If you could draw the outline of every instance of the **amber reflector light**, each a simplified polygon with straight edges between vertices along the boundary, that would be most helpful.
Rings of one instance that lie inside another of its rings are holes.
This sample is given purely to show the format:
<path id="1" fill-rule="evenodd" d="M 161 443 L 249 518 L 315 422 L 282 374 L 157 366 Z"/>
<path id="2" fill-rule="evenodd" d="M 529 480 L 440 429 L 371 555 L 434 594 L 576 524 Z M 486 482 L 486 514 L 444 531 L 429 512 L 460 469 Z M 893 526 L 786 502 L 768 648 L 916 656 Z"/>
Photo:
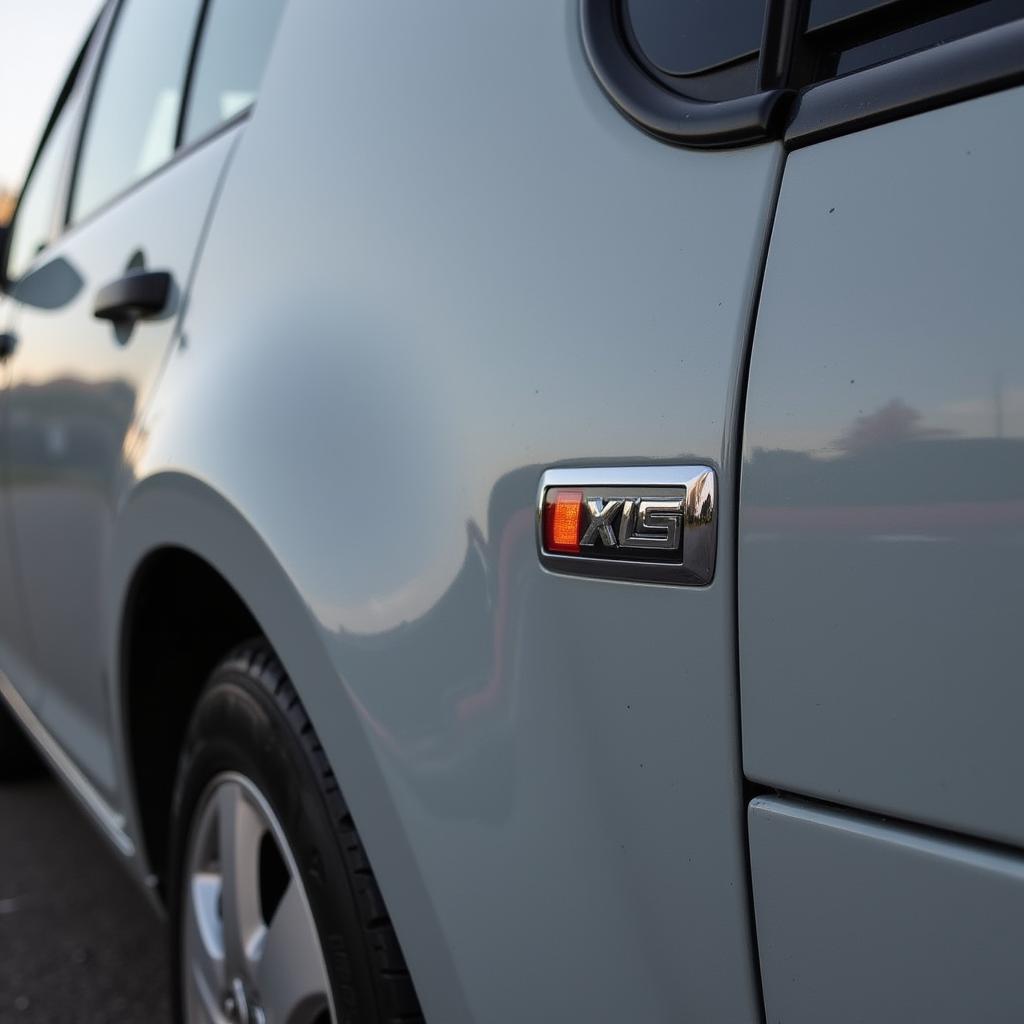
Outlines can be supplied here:
<path id="1" fill-rule="evenodd" d="M 583 492 L 579 490 L 568 490 L 557 488 L 552 488 L 547 491 L 544 509 L 544 542 L 545 550 L 555 553 L 579 553 L 580 548 L 579 544 L 582 515 Z"/>

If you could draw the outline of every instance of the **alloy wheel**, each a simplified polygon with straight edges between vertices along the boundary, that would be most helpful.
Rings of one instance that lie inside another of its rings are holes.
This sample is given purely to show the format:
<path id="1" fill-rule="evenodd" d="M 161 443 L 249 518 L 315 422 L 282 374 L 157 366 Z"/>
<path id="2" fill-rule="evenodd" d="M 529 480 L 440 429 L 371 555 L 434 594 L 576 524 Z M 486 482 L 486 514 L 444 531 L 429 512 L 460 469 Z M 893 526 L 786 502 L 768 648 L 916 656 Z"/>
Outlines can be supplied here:
<path id="1" fill-rule="evenodd" d="M 205 1024 L 332 1024 L 335 1020 L 329 980 L 319 936 L 294 857 L 272 808 L 250 779 L 232 771 L 213 778 L 199 802 L 189 839 L 186 862 L 187 877 L 183 888 L 182 981 L 187 1021 Z"/>

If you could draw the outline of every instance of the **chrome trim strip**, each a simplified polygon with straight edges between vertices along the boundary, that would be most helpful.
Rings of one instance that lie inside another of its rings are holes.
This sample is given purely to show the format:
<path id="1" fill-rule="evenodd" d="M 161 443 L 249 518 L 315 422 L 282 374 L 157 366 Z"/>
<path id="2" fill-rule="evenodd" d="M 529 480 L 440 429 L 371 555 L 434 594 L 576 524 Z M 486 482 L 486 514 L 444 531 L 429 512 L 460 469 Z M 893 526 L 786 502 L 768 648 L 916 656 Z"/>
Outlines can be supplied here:
<path id="1" fill-rule="evenodd" d="M 134 858 L 135 850 L 134 843 L 124 830 L 125 819 L 108 804 L 47 730 L 4 673 L 0 671 L 0 695 L 34 743 L 85 809 L 125 858 Z"/>
<path id="2" fill-rule="evenodd" d="M 689 586 L 706 586 L 713 581 L 717 551 L 717 479 L 715 469 L 705 465 L 678 466 L 569 468 L 548 470 L 541 476 L 536 501 L 536 534 L 539 557 L 543 568 L 556 573 L 610 579 Z M 683 561 L 673 563 L 589 557 L 583 555 L 555 554 L 545 551 L 543 540 L 543 516 L 545 493 L 550 487 L 576 487 L 602 490 L 610 498 L 614 489 L 672 488 L 686 490 L 688 506 L 694 492 L 701 496 L 700 507 L 710 498 L 709 519 L 704 523 L 689 515 L 683 529 Z"/>

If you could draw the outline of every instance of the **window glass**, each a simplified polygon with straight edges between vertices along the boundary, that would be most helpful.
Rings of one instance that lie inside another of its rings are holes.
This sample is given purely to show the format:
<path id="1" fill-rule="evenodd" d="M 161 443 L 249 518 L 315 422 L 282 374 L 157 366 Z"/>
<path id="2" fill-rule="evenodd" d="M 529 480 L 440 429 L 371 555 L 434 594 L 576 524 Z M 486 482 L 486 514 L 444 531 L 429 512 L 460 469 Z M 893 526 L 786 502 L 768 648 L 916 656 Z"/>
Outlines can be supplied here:
<path id="1" fill-rule="evenodd" d="M 14 220 L 8 253 L 7 276 L 12 281 L 19 279 L 29 267 L 35 257 L 53 238 L 63 175 L 74 121 L 66 107 L 56 121 L 41 151 L 25 186 Z"/>
<path id="2" fill-rule="evenodd" d="M 284 0 L 211 0 L 198 49 L 185 119 L 184 142 L 194 141 L 244 109 L 254 101 L 279 20 Z"/>
<path id="3" fill-rule="evenodd" d="M 201 0 L 124 0 L 109 39 L 88 115 L 72 203 L 72 221 L 81 218 L 165 162 L 174 152 L 182 95 Z"/>
<path id="4" fill-rule="evenodd" d="M 759 50 L 765 14 L 765 0 L 631 0 L 627 0 L 627 10 L 637 41 L 648 60 L 665 73 L 677 75 L 694 74 Z"/>
<path id="5" fill-rule="evenodd" d="M 924 49 L 939 45 L 1020 18 L 1023 12 L 1021 0 L 989 0 L 964 9 L 847 49 L 840 55 L 836 73 L 843 74 Z"/>
<path id="6" fill-rule="evenodd" d="M 811 0 L 808 27 L 812 30 L 850 17 L 868 12 L 876 12 L 884 8 L 897 6 L 895 0 Z"/>

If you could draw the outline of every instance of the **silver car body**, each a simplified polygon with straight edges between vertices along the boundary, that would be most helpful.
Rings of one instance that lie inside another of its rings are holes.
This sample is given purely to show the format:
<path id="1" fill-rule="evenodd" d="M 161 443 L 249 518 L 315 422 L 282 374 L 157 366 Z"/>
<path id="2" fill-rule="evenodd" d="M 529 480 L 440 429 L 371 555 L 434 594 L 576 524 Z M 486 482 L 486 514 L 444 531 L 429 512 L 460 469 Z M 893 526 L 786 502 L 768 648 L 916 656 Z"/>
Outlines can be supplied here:
<path id="1" fill-rule="evenodd" d="M 124 654 L 139 582 L 158 553 L 177 548 L 199 558 L 231 586 L 286 664 L 351 804 L 429 1020 L 453 1024 L 541 1021 L 732 1022 L 769 1020 L 909 1020 L 954 1021 L 981 991 L 998 1021 L 1022 1010 L 1012 950 L 1022 939 L 1020 912 L 999 919 L 999 957 L 982 943 L 991 907 L 1020 907 L 1024 824 L 1013 794 L 1018 762 L 1022 391 L 1019 186 L 1021 89 L 970 100 L 786 153 L 781 141 L 711 152 L 675 147 L 639 131 L 604 96 L 581 46 L 578 0 L 414 4 L 290 2 L 254 110 L 58 239 L 40 259 L 79 278 L 71 299 L 0 306 L 20 345 L 4 371 L 7 546 L 0 545 L 0 687 L 143 882 L 154 882 L 131 739 L 132 702 L 147 699 Z M 537 484 L 549 468 L 711 466 L 720 481 L 717 565 L 710 586 L 689 587 L 562 576 L 540 566 L 535 531 Z M 174 314 L 139 326 L 126 345 L 90 313 L 94 292 L 138 251 L 175 274 Z"/>

